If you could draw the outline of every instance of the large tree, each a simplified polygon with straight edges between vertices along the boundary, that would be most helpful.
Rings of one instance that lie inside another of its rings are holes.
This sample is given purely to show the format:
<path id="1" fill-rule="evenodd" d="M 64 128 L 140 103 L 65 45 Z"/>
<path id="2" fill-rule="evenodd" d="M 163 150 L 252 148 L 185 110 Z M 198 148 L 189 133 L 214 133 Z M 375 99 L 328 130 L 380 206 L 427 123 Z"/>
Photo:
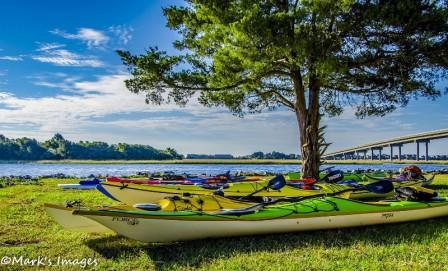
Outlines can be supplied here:
<path id="1" fill-rule="evenodd" d="M 284 107 L 294 112 L 297 119 L 302 160 L 302 172 L 307 176 L 317 176 L 323 144 L 320 136 L 319 123 L 322 115 L 334 116 L 340 114 L 345 106 L 350 105 L 356 108 L 356 116 L 383 115 L 407 104 L 412 97 L 425 96 L 434 98 L 442 94 L 435 87 L 436 82 L 446 77 L 448 58 L 448 22 L 447 1 L 401 0 L 205 0 L 188 0 L 184 6 L 172 6 L 164 9 L 168 27 L 180 33 L 180 39 L 173 43 L 179 54 L 169 55 L 153 46 L 144 55 L 134 55 L 125 51 L 118 51 L 119 55 L 132 72 L 132 78 L 126 81 L 127 88 L 134 93 L 146 93 L 146 102 L 158 105 L 167 102 L 174 102 L 184 106 L 193 96 L 206 106 L 224 106 L 237 115 Z"/>

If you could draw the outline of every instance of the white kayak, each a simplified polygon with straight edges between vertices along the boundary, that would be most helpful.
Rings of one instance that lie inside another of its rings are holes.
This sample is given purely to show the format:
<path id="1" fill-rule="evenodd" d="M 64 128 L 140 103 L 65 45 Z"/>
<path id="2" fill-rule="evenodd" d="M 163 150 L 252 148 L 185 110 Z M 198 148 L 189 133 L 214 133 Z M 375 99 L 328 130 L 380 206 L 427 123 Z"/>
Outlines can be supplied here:
<path id="1" fill-rule="evenodd" d="M 43 204 L 48 214 L 59 224 L 66 229 L 74 231 L 83 232 L 90 232 L 88 233 L 97 232 L 112 232 L 112 230 L 95 221 L 83 216 L 76 216 L 72 215 L 74 208 L 70 208 L 58 205 L 52 204 Z"/>

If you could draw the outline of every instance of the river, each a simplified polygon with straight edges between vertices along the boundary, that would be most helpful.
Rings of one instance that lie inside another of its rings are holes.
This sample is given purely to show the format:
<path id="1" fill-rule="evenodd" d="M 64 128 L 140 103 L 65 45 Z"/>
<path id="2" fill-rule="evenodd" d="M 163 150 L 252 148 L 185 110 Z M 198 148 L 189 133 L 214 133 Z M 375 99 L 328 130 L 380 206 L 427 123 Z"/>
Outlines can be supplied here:
<path id="1" fill-rule="evenodd" d="M 17 176 L 30 175 L 34 177 L 62 173 L 69 176 L 85 177 L 92 174 L 97 175 L 122 176 L 135 174 L 138 172 L 149 172 L 172 171 L 178 173 L 201 174 L 221 174 L 229 170 L 233 172 L 241 171 L 246 172 L 255 172 L 262 171 L 280 173 L 285 173 L 291 171 L 298 171 L 299 165 L 264 165 L 242 164 L 231 165 L 227 164 L 132 164 L 51 164 L 19 163 L 17 164 L 0 164 L 0 176 L 8 176 L 12 175 Z M 368 164 L 364 165 L 354 164 L 345 164 L 343 165 L 334 165 L 335 168 L 347 171 L 359 169 L 364 169 L 392 171 L 398 171 L 404 164 Z M 426 164 L 417 165 L 424 171 L 448 170 L 448 165 Z M 322 168 L 333 166 L 329 164 L 325 164 Z"/>

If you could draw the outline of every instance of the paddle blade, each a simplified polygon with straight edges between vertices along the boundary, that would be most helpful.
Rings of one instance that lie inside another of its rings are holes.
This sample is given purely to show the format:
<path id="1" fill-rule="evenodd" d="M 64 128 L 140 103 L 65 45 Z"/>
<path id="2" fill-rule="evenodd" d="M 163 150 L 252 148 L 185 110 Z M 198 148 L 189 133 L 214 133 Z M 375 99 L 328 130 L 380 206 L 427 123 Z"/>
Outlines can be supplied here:
<path id="1" fill-rule="evenodd" d="M 387 180 L 381 180 L 376 182 L 368 184 L 365 187 L 367 191 L 374 193 L 383 194 L 388 193 L 394 190 L 394 186 L 393 186 L 392 182 L 391 182 Z"/>
<path id="2" fill-rule="evenodd" d="M 331 166 L 320 170 L 318 171 L 320 172 L 325 172 L 330 173 L 328 172 L 336 166 Z"/>
<path id="3" fill-rule="evenodd" d="M 282 188 L 286 185 L 286 181 L 283 175 L 277 175 L 269 181 L 268 186 L 269 188 L 274 190 L 278 190 Z"/>
<path id="4" fill-rule="evenodd" d="M 342 181 L 344 177 L 344 175 L 343 171 L 339 170 L 330 170 L 332 171 L 327 171 L 327 173 L 321 180 L 328 183 L 337 183 L 338 181 Z"/>
<path id="5" fill-rule="evenodd" d="M 340 192 L 336 194 L 334 195 L 341 198 L 349 199 L 353 191 L 351 190 L 347 190 L 345 191 Z"/>

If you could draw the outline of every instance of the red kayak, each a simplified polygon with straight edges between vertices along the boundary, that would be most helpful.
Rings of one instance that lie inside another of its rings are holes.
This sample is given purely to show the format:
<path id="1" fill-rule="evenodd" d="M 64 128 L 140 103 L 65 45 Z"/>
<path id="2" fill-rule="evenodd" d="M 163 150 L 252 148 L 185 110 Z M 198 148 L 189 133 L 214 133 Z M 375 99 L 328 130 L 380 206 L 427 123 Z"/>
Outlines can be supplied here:
<path id="1" fill-rule="evenodd" d="M 147 184 L 151 185 L 158 184 L 193 184 L 193 182 L 185 180 L 171 180 L 173 181 L 165 180 L 143 179 L 133 179 L 114 177 L 108 177 L 107 176 L 106 181 L 111 182 L 129 183 L 136 184 Z"/>

